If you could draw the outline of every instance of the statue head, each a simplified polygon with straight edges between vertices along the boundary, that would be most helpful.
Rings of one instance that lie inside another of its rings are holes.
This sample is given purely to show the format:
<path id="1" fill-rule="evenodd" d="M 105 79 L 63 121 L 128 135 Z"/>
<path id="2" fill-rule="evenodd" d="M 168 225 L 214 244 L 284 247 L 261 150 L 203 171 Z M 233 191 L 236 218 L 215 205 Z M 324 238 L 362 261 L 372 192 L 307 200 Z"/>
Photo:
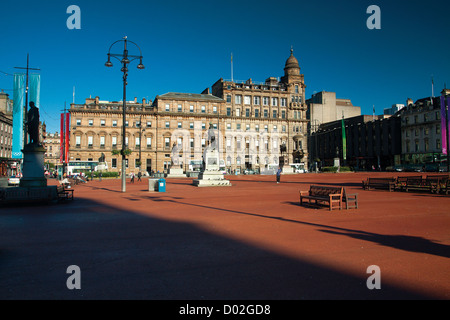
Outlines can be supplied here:
<path id="1" fill-rule="evenodd" d="M 32 101 L 31 100 L 29 104 L 31 108 L 36 107 L 34 102 Z"/>

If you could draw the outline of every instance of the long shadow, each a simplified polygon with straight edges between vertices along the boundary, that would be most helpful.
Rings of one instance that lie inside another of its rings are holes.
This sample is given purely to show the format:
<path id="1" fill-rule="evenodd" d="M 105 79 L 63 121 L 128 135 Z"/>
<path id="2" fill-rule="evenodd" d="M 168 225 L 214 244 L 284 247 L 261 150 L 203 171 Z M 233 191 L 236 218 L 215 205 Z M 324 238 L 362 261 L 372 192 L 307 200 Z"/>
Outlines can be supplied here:
<path id="1" fill-rule="evenodd" d="M 349 182 L 345 182 L 341 183 L 337 182 L 338 183 L 332 182 L 326 182 L 328 183 L 313 181 L 285 181 L 282 179 L 280 183 L 283 184 L 290 184 L 311 185 L 323 185 L 350 186 L 356 186 L 360 187 L 362 183 Z M 271 181 L 265 180 L 261 181 L 255 180 L 235 180 L 229 179 L 233 183 L 242 183 L 240 182 L 247 183 L 266 183 L 273 184 L 277 182 L 275 181 Z"/>
<path id="2" fill-rule="evenodd" d="M 84 299 L 88 300 L 111 299 L 198 300 L 287 300 L 310 299 L 436 299 L 427 295 L 406 290 L 384 283 L 382 290 L 369 290 L 366 285 L 367 275 L 362 269 L 360 278 L 300 259 L 295 259 L 229 238 L 205 231 L 192 224 L 166 221 L 147 216 L 132 210 L 125 210 L 84 198 L 75 206 L 66 206 L 64 210 L 57 206 L 36 209 L 31 215 L 15 209 L 0 213 L 0 221 L 3 228 L 0 240 L 0 299 L 40 299 Z M 67 282 L 72 274 L 66 270 L 71 265 L 79 266 L 81 289 L 68 290 Z"/>
<path id="3" fill-rule="evenodd" d="M 326 228 L 329 230 L 320 230 L 320 231 L 343 235 L 349 236 L 363 240 L 372 242 L 397 249 L 413 252 L 418 252 L 450 258 L 450 246 L 437 243 L 420 237 L 399 235 L 385 235 L 356 230 L 337 227 L 296 220 L 264 215 L 256 213 L 252 213 L 229 209 L 219 208 L 211 206 L 188 203 L 171 199 L 157 198 L 152 201 L 170 202 L 183 205 L 199 207 L 213 210 L 221 212 L 227 212 L 240 214 L 286 222 L 312 226 L 322 228 Z"/>

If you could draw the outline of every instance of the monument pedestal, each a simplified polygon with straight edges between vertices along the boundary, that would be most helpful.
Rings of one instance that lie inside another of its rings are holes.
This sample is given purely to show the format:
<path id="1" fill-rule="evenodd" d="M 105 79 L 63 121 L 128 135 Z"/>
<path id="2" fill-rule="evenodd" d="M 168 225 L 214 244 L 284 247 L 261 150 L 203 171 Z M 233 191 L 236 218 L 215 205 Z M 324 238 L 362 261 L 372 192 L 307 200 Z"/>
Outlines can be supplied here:
<path id="1" fill-rule="evenodd" d="M 167 178 L 171 178 L 186 177 L 186 174 L 183 173 L 183 169 L 182 168 L 178 168 L 172 167 L 169 170 L 168 175 L 167 173 Z"/>
<path id="2" fill-rule="evenodd" d="M 200 187 L 225 186 L 231 186 L 230 181 L 224 178 L 224 174 L 219 170 L 219 155 L 218 151 L 213 149 L 214 150 L 208 150 L 205 154 L 205 167 L 201 173 L 199 174 L 198 179 L 193 179 L 193 185 Z"/>
<path id="3" fill-rule="evenodd" d="M 22 151 L 23 153 L 23 176 L 20 181 L 20 187 L 47 187 L 47 180 L 44 174 L 44 155 L 46 151 L 42 145 L 27 144 Z"/>
<path id="4" fill-rule="evenodd" d="M 57 186 L 47 186 L 47 180 L 44 174 L 44 158 L 45 150 L 42 145 L 32 144 L 27 144 L 22 151 L 23 153 L 23 177 L 21 178 L 19 187 L 9 188 L 4 188 L 2 202 L 7 203 L 16 203 L 21 204 L 39 202 L 50 202 L 58 199 L 57 190 Z"/>

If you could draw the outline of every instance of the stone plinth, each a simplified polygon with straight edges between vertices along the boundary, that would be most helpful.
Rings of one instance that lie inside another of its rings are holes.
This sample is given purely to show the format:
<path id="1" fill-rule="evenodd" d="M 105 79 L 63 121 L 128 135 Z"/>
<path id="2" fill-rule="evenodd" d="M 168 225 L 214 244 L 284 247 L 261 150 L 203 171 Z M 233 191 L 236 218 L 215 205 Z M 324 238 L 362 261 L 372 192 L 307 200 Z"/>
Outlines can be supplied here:
<path id="1" fill-rule="evenodd" d="M 207 150 L 204 157 L 205 166 L 202 172 L 199 174 L 198 179 L 193 179 L 193 185 L 200 187 L 225 186 L 231 186 L 230 181 L 225 179 L 223 173 L 219 171 L 219 154 L 217 150 L 211 149 L 213 150 Z"/>
<path id="2" fill-rule="evenodd" d="M 183 173 L 183 169 L 179 168 L 172 168 L 174 167 L 170 168 L 168 174 L 167 173 L 167 178 L 171 178 L 186 177 L 186 174 Z"/>
<path id="3" fill-rule="evenodd" d="M 23 160 L 23 176 L 20 181 L 20 187 L 47 187 L 47 180 L 44 174 L 44 155 L 46 151 L 42 145 L 27 144 L 22 151 L 24 159 Z"/>

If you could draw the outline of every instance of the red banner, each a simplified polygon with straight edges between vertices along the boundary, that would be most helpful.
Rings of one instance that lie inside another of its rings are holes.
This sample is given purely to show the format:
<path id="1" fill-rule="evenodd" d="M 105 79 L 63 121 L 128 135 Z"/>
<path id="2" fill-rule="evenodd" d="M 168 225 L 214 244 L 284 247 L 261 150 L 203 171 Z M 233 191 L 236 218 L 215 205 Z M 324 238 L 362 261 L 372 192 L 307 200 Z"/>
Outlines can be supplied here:
<path id="1" fill-rule="evenodd" d="M 70 114 L 68 113 L 66 114 L 65 133 L 65 162 L 68 163 L 69 163 L 69 144 L 70 120 Z"/>
<path id="2" fill-rule="evenodd" d="M 63 163 L 64 157 L 64 121 L 64 114 L 61 114 L 60 131 L 60 163 Z"/>

